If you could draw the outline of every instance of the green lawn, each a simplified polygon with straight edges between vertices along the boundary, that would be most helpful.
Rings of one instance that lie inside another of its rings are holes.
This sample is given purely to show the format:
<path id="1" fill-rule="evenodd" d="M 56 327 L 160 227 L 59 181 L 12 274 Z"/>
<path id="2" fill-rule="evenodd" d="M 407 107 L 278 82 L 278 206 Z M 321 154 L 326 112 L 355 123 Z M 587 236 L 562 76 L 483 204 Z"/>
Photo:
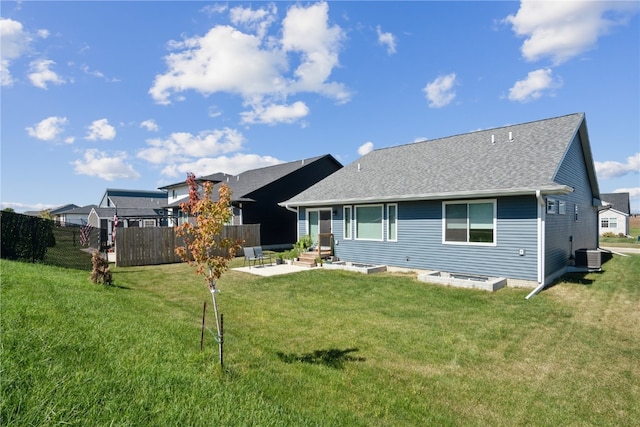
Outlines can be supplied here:
<path id="1" fill-rule="evenodd" d="M 633 237 L 600 237 L 600 245 L 603 246 L 631 247 L 640 247 L 640 239 L 639 241 L 640 233 L 640 229 L 636 228 L 637 229 L 631 228 L 630 231 L 630 235 Z"/>
<path id="2" fill-rule="evenodd" d="M 419 282 L 411 275 L 386 273 L 367 276 L 338 270 L 316 270 L 266 279 L 230 270 L 220 282 L 219 305 L 225 321 L 225 373 L 217 366 L 217 343 L 207 333 L 204 352 L 199 351 L 202 302 L 211 300 L 203 281 L 186 264 L 114 269 L 115 287 L 93 285 L 87 272 L 1 260 L 1 371 L 0 426 L 54 425 L 261 426 L 417 426 L 432 425 L 485 426 L 552 425 L 575 426 L 639 426 L 640 420 L 640 256 L 613 257 L 599 274 L 575 275 L 526 301 L 529 289 L 504 289 L 495 293 L 442 287 Z M 215 330 L 211 310 L 206 323 Z"/>

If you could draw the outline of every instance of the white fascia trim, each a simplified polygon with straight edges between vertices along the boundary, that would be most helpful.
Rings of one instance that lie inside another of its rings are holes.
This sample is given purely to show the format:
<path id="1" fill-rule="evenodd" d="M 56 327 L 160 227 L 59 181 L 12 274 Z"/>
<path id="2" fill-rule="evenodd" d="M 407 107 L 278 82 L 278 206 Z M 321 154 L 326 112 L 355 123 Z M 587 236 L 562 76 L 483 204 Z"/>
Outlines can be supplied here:
<path id="1" fill-rule="evenodd" d="M 451 192 L 420 194 L 401 195 L 381 197 L 358 198 L 344 199 L 331 199 L 312 201 L 284 203 L 278 204 L 290 210 L 290 208 L 296 206 L 300 207 L 327 206 L 343 204 L 358 204 L 383 203 L 405 201 L 434 200 L 450 200 L 474 198 L 474 199 L 510 196 L 529 195 L 535 195 L 539 192 L 546 195 L 552 194 L 556 195 L 572 193 L 574 188 L 564 185 L 557 185 L 539 188 L 517 188 L 505 190 L 486 190 L 462 192 Z"/>

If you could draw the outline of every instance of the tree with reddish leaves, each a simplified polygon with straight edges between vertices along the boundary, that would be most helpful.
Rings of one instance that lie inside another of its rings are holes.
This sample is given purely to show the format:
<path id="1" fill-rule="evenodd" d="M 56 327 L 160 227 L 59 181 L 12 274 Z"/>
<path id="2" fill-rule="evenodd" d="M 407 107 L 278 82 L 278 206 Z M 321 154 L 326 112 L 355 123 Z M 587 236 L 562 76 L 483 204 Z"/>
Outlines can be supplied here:
<path id="1" fill-rule="evenodd" d="M 196 274 L 204 276 L 212 297 L 215 315 L 219 346 L 220 364 L 223 368 L 223 337 L 221 321 L 218 310 L 216 295 L 219 291 L 216 287 L 216 282 L 227 269 L 230 261 L 234 258 L 242 243 L 221 236 L 224 226 L 230 222 L 233 216 L 231 208 L 231 191 L 227 185 L 222 184 L 219 189 L 219 196 L 217 202 L 212 199 L 213 186 L 212 182 L 203 182 L 201 195 L 200 187 L 193 173 L 188 173 L 186 181 L 189 187 L 189 201 L 180 205 L 182 211 L 188 214 L 188 221 L 176 228 L 177 235 L 184 238 L 185 246 L 176 246 L 175 251 L 184 260 L 196 267 Z"/>

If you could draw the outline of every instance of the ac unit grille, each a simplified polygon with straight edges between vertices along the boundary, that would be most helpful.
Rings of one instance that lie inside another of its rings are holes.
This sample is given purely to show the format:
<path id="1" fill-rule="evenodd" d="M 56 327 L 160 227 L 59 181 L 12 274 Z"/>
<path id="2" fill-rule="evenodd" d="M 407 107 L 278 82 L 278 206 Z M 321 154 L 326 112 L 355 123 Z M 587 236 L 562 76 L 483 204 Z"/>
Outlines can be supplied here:
<path id="1" fill-rule="evenodd" d="M 577 249 L 575 256 L 575 265 L 578 267 L 584 267 L 592 269 L 597 269 L 601 268 L 601 252 L 596 249 Z"/>

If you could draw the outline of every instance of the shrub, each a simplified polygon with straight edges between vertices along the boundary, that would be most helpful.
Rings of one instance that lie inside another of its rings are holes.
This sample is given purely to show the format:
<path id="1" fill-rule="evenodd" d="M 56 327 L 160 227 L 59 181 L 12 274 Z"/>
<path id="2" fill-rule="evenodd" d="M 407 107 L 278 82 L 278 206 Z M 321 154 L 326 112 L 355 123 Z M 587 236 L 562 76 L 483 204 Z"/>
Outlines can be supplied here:
<path id="1" fill-rule="evenodd" d="M 100 284 L 108 285 L 112 285 L 112 274 L 110 270 L 109 264 L 107 259 L 102 256 L 99 251 L 95 250 L 92 255 L 92 262 L 93 268 L 90 276 L 93 283 Z"/>

